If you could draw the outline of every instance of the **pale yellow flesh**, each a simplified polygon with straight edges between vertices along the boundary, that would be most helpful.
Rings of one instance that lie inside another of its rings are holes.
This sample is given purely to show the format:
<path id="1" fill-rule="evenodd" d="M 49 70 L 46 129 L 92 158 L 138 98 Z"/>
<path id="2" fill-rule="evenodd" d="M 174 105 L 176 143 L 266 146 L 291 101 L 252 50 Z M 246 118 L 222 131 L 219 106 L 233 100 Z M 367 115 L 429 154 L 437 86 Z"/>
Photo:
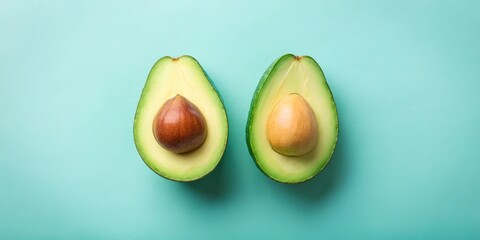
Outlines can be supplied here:
<path id="1" fill-rule="evenodd" d="M 185 56 L 175 60 L 168 57 L 160 59 L 152 69 L 144 89 L 136 114 L 134 132 L 137 149 L 147 165 L 153 170 L 163 176 L 174 180 L 185 181 L 197 179 L 209 173 L 219 162 L 223 153 L 227 139 L 227 118 L 221 100 L 213 87 L 208 80 L 200 66 L 193 58 Z M 169 99 L 178 94 L 182 95 L 196 105 L 204 116 L 207 123 L 208 133 L 204 142 L 198 149 L 182 154 L 173 153 L 161 147 L 154 138 L 152 127 L 153 120 L 160 107 Z"/>
<path id="2" fill-rule="evenodd" d="M 270 177 L 283 182 L 299 182 L 310 178 L 320 171 L 327 163 L 334 149 L 337 136 L 337 119 L 336 112 L 332 97 L 323 74 L 317 64 L 311 58 L 304 58 L 296 59 L 292 57 L 291 59 L 281 62 L 282 66 L 276 66 L 276 71 L 271 73 L 270 79 L 262 89 L 261 94 L 257 100 L 256 112 L 253 113 L 252 127 L 251 131 L 252 149 L 256 155 L 257 163 Z M 274 151 L 270 145 L 266 135 L 266 128 L 269 115 L 280 100 L 291 93 L 298 93 L 310 104 L 318 121 L 318 141 L 314 148 L 310 152 L 303 156 L 293 157 L 285 156 Z"/>

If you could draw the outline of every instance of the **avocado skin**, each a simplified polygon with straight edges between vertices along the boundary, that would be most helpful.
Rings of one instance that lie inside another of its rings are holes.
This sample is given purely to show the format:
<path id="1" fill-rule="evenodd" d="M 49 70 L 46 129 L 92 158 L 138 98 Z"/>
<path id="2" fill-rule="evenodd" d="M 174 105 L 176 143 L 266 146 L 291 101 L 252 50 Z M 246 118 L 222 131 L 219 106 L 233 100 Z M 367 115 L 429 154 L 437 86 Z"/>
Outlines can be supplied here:
<path id="1" fill-rule="evenodd" d="M 288 58 L 295 58 L 295 54 L 288 53 L 275 60 L 267 69 L 264 73 L 260 79 L 255 91 L 250 105 L 250 109 L 248 114 L 246 128 L 246 141 L 249 153 L 251 156 L 256 166 L 264 175 L 273 180 L 277 182 L 290 185 L 291 184 L 303 183 L 309 180 L 318 175 L 318 173 L 311 176 L 310 177 L 298 182 L 292 182 L 282 181 L 271 176 L 259 166 L 258 162 L 257 162 L 255 153 L 253 151 L 250 141 L 250 135 L 252 123 L 253 115 L 256 109 L 256 103 L 260 93 L 272 72 L 278 64 Z M 330 157 L 324 167 L 319 171 L 321 172 L 325 167 L 333 156 L 338 141 L 339 121 L 338 113 L 336 109 L 336 104 L 331 90 L 327 82 L 325 82 L 327 88 L 330 93 L 333 110 L 334 110 L 335 116 L 337 116 L 335 128 L 336 128 L 336 134 L 334 146 L 330 155 Z M 323 71 L 319 65 L 312 57 L 308 56 L 302 56 L 302 58 L 308 58 L 312 60 L 318 67 L 324 76 Z"/>
<path id="2" fill-rule="evenodd" d="M 222 146 L 224 150 L 222 153 L 222 158 L 227 145 L 228 145 L 228 134 L 229 130 L 228 121 L 228 114 L 225 108 L 224 101 L 218 90 L 216 86 L 207 73 L 201 64 L 193 57 L 189 55 L 183 55 L 177 58 L 190 58 L 194 60 L 201 68 L 204 74 L 208 80 L 210 84 L 218 96 L 222 104 L 223 110 L 227 119 L 226 126 L 227 135 L 227 139 L 224 146 Z M 163 178 L 169 180 L 176 182 L 192 182 L 203 178 L 212 173 L 216 168 L 216 166 L 204 175 L 197 178 L 187 180 L 183 180 L 173 179 L 162 175 L 155 171 L 147 162 L 143 157 L 143 155 L 139 154 L 143 161 L 154 173 Z M 137 120 L 138 107 L 142 105 L 142 101 L 139 101 L 137 105 L 136 112 L 134 118 L 134 127 L 132 128 L 134 137 L 135 140 L 137 138 L 135 132 L 135 123 Z M 146 79 L 149 79 L 152 71 L 159 62 L 166 58 L 173 59 L 171 56 L 164 56 L 156 61 L 148 75 Z M 140 97 L 140 99 L 144 99 L 143 96 L 147 82 L 146 82 L 142 90 Z M 140 148 L 136 141 L 134 141 L 136 149 L 140 153 Z"/>

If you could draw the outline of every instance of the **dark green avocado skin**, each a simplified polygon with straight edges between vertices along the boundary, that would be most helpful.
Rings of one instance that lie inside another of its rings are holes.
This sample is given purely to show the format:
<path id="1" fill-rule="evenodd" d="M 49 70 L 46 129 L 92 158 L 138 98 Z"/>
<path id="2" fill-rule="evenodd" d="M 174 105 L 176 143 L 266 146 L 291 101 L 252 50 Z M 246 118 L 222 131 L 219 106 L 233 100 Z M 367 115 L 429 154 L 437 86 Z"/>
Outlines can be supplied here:
<path id="1" fill-rule="evenodd" d="M 264 175 L 273 180 L 277 182 L 290 185 L 293 184 L 303 183 L 309 180 L 318 175 L 318 173 L 302 181 L 298 182 L 290 182 L 282 181 L 271 176 L 259 166 L 258 162 L 257 162 L 255 153 L 253 151 L 250 141 L 250 135 L 252 126 L 251 123 L 253 118 L 253 114 L 256 109 L 256 103 L 258 99 L 259 94 L 267 81 L 273 70 L 278 64 L 280 62 L 286 58 L 297 57 L 293 54 L 289 53 L 282 56 L 274 61 L 266 70 L 262 76 L 256 88 L 251 102 L 246 125 L 246 141 L 249 153 L 251 156 L 256 166 Z M 336 110 L 336 105 L 330 88 L 327 83 L 326 85 L 332 97 L 331 100 L 334 106 L 337 116 L 336 126 L 337 135 L 330 159 L 328 161 L 331 159 L 336 148 L 337 143 L 338 139 L 338 132 L 339 126 L 338 113 Z M 323 72 L 323 71 L 316 61 L 310 56 L 302 56 L 302 58 L 308 58 L 313 60 L 317 65 L 319 69 Z"/>

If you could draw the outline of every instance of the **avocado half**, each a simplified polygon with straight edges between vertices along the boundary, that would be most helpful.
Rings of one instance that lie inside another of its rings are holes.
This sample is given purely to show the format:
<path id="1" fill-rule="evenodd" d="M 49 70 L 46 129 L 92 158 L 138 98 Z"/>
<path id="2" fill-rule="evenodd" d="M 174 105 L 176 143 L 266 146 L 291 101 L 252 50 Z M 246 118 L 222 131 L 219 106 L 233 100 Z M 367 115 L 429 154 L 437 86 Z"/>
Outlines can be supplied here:
<path id="1" fill-rule="evenodd" d="M 307 55 L 302 57 L 286 54 L 272 63 L 260 80 L 252 99 L 246 127 L 246 138 L 248 149 L 258 168 L 266 175 L 274 180 L 284 183 L 298 183 L 306 181 L 314 177 L 326 166 L 333 154 L 336 145 L 338 133 L 338 117 L 335 102 L 322 70 L 315 60 Z M 312 109 L 317 122 L 318 140 L 311 151 L 301 156 L 289 156 L 283 155 L 273 149 L 266 135 L 269 117 L 275 107 L 282 99 L 291 94 L 299 94 L 308 102 Z"/>
<path id="2" fill-rule="evenodd" d="M 134 139 L 136 147 L 145 164 L 161 177 L 176 181 L 192 181 L 203 177 L 212 171 L 220 161 L 227 145 L 228 127 L 227 116 L 222 99 L 213 83 L 196 59 L 190 56 L 182 56 L 178 58 L 172 58 L 167 56 L 158 60 L 151 69 L 142 92 L 137 108 L 134 120 Z M 193 151 L 179 154 L 167 150 L 160 145 L 155 138 L 152 127 L 155 116 L 159 110 L 166 101 L 175 97 L 177 95 L 181 95 L 196 105 L 205 118 L 207 129 L 207 135 L 202 145 Z"/>

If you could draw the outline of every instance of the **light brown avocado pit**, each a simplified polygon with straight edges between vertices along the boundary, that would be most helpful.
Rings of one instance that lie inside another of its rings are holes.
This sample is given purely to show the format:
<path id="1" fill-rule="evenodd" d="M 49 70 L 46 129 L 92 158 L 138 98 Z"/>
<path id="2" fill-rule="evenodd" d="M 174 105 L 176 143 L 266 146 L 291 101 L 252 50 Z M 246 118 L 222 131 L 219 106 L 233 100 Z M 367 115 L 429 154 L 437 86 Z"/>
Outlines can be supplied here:
<path id="1" fill-rule="evenodd" d="M 184 153 L 192 151 L 200 147 L 206 139 L 207 133 L 207 125 L 204 117 L 197 106 L 184 97 L 177 94 L 176 96 L 166 101 L 161 108 L 160 108 L 153 121 L 153 133 L 156 140 L 163 148 L 175 153 Z"/>
<path id="2" fill-rule="evenodd" d="M 313 111 L 309 103 L 300 95 L 296 93 L 293 93 L 286 96 L 275 106 L 268 119 L 266 129 L 267 138 L 273 150 L 285 156 L 302 156 L 310 152 L 316 145 L 318 138 L 318 131 L 317 120 Z"/>

